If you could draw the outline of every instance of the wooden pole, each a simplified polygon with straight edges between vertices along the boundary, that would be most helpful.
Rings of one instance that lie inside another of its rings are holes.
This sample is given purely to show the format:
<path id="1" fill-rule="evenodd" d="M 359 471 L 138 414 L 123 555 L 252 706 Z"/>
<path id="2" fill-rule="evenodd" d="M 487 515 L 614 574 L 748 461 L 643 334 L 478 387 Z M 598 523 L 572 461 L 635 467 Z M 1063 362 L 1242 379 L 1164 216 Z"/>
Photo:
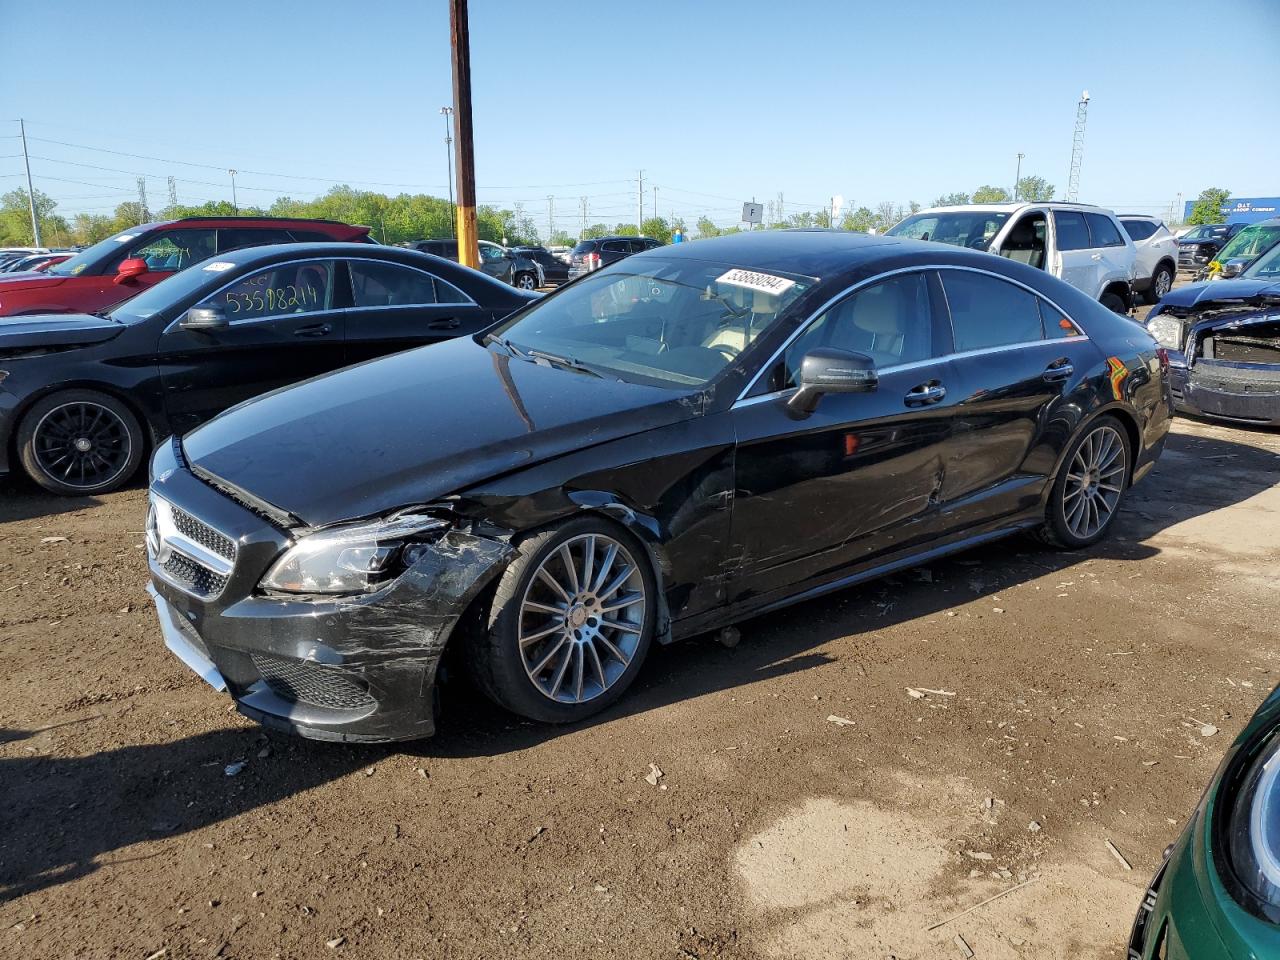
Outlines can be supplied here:
<path id="1" fill-rule="evenodd" d="M 477 230 L 471 100 L 471 89 L 467 0 L 450 0 L 450 12 L 454 105 L 455 160 L 457 183 L 457 219 L 458 263 L 478 269 L 480 264 Z"/>

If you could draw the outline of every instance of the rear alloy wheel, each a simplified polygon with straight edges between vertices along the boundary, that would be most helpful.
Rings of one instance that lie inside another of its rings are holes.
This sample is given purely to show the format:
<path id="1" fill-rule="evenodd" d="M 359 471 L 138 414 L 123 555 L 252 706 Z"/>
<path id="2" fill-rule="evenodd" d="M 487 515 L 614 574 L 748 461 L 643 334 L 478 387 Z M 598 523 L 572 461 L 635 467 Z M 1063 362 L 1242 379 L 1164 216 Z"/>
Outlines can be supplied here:
<path id="1" fill-rule="evenodd" d="M 1112 417 L 1106 416 L 1090 424 L 1069 450 L 1051 492 L 1045 526 L 1042 531 L 1046 540 L 1057 546 L 1074 549 L 1088 546 L 1102 539 L 1114 520 L 1128 482 L 1130 458 L 1129 440 L 1123 427 Z"/>
<path id="2" fill-rule="evenodd" d="M 1151 285 L 1147 292 L 1146 297 L 1148 303 L 1154 304 L 1160 301 L 1171 289 L 1173 282 L 1173 271 L 1167 265 L 1160 265 L 1153 275 Z"/>
<path id="3" fill-rule="evenodd" d="M 532 291 L 537 289 L 537 282 L 536 278 L 533 274 L 526 272 L 516 274 L 515 285 L 518 289 Z"/>
<path id="4" fill-rule="evenodd" d="M 472 667 L 481 686 L 497 703 L 517 714 L 545 722 L 573 722 L 597 712 L 618 699 L 633 680 L 651 644 L 656 610 L 656 584 L 645 549 L 626 532 L 601 519 L 585 518 L 529 538 L 518 546 L 520 553 L 501 578 L 490 609 L 488 636 L 472 646 Z"/>
<path id="5" fill-rule="evenodd" d="M 48 491 L 64 495 L 87 495 L 106 492 L 119 488 L 135 473 L 143 454 L 143 435 L 137 419 L 123 403 L 105 394 L 87 390 L 75 390 L 51 395 L 38 402 L 23 418 L 18 433 L 18 451 L 23 466 L 35 482 Z"/>

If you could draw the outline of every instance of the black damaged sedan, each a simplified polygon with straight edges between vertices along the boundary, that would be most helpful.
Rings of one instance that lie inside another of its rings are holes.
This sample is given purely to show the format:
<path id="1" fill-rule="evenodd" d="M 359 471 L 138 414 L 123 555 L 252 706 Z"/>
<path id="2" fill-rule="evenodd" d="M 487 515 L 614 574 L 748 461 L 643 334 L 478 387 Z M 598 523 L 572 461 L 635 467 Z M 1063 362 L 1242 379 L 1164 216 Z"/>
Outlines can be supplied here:
<path id="1" fill-rule="evenodd" d="M 916 242 L 824 231 L 745 234 L 653 250 L 584 277 L 479 335 L 377 360 L 243 404 L 155 453 L 147 536 L 154 595 L 167 646 L 252 718 L 311 737 L 360 742 L 422 737 L 433 732 L 437 669 L 448 646 L 498 705 L 539 721 L 572 722 L 607 707 L 630 686 L 653 643 L 664 643 L 1019 531 L 1033 531 L 1059 547 L 1080 548 L 1105 536 L 1128 486 L 1150 471 L 1162 449 L 1171 416 L 1165 353 L 1144 330 L 1041 271 L 991 255 Z"/>

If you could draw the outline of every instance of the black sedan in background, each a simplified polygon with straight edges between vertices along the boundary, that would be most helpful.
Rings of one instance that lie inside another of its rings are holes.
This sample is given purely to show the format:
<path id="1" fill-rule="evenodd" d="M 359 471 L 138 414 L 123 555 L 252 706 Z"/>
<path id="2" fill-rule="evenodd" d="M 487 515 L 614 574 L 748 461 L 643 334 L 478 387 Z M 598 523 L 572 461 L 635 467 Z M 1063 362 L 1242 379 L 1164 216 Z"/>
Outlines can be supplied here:
<path id="1" fill-rule="evenodd" d="M 527 303 L 534 296 L 433 256 L 391 247 L 342 243 L 312 243 L 262 246 L 235 251 L 172 276 L 103 315 L 65 314 L 0 318 L 0 475 L 18 463 L 43 488 L 61 494 L 99 494 L 122 486 L 136 470 L 147 449 L 169 434 L 182 434 L 243 400 L 359 361 L 481 330 Z"/>
<path id="2" fill-rule="evenodd" d="M 436 669 L 450 644 L 492 699 L 520 715 L 549 723 L 579 720 L 614 702 L 633 681 L 653 641 L 664 643 L 1025 529 L 1068 549 L 1088 546 L 1107 534 L 1127 487 L 1150 471 L 1163 447 L 1170 416 L 1163 352 L 1145 330 L 1042 271 L 992 255 L 920 242 L 827 231 L 746 233 L 640 253 L 540 299 L 484 334 L 372 362 L 249 402 L 156 451 L 147 538 L 153 591 L 166 644 L 250 717 L 312 737 L 353 741 L 410 738 L 432 733 Z"/>
<path id="3" fill-rule="evenodd" d="M 1178 239 L 1178 271 L 1198 275 L 1204 271 L 1224 245 L 1240 231 L 1245 225 L 1241 223 L 1229 224 L 1224 223 L 1200 225 Z"/>
<path id="4" fill-rule="evenodd" d="M 558 285 L 568 281 L 569 267 L 567 262 L 557 257 L 544 247 L 538 246 L 519 246 L 511 248 L 513 253 L 521 255 L 538 264 L 543 274 L 543 282 L 548 285 Z"/>

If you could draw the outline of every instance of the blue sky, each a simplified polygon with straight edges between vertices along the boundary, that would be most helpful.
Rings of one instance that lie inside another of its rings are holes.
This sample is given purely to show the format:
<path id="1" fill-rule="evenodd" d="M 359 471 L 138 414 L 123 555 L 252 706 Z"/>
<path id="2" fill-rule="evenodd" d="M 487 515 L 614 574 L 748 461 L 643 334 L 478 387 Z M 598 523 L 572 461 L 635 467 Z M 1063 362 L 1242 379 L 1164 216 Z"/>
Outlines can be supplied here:
<path id="1" fill-rule="evenodd" d="M 650 0 L 643 2 L 542 3 L 472 0 L 471 23 L 477 174 L 481 202 L 523 205 L 545 231 L 548 194 L 555 196 L 556 224 L 576 233 L 585 195 L 591 222 L 635 221 L 637 171 L 644 169 L 646 217 L 657 185 L 659 213 L 732 223 L 743 199 L 773 200 L 782 191 L 789 213 L 822 206 L 837 192 L 854 205 L 920 200 L 986 183 L 1011 186 L 1018 151 L 1024 167 L 1066 190 L 1076 103 L 1084 87 L 1091 95 L 1080 199 L 1122 209 L 1156 212 L 1213 184 L 1243 196 L 1280 194 L 1280 2 L 1128 2 L 972 3 L 901 0 L 895 3 Z M 388 192 L 446 192 L 443 104 L 452 103 L 446 0 L 173 3 L 135 6 L 99 2 L 0 0 L 0 163 L 0 192 L 22 184 L 15 118 L 26 118 L 36 186 L 59 200 L 59 213 L 106 212 L 134 192 L 136 175 L 146 175 L 153 208 L 166 202 L 166 177 L 175 175 L 182 202 L 231 197 L 226 168 L 235 167 L 241 203 L 317 195 L 336 181 Z"/>

